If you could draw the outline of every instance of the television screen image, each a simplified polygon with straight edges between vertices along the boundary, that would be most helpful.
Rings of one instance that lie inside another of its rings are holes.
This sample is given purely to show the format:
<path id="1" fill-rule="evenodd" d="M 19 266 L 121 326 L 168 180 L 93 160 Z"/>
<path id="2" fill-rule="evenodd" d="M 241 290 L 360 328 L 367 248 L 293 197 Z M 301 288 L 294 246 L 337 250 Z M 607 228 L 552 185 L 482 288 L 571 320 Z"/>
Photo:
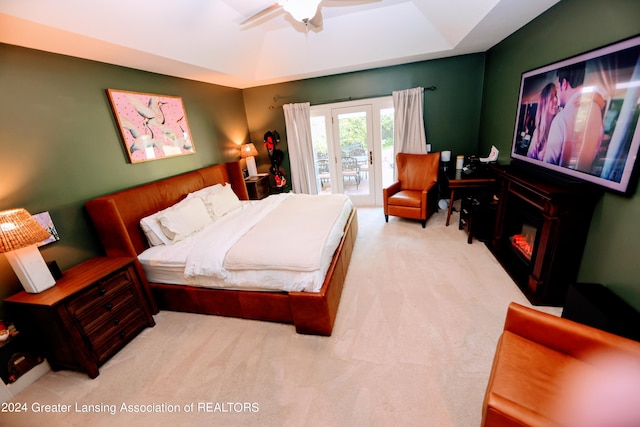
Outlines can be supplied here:
<path id="1" fill-rule="evenodd" d="M 638 127 L 640 112 L 640 35 L 578 56 L 523 73 L 521 80 L 517 115 L 511 157 L 515 159 L 550 170 L 597 184 L 612 190 L 624 193 L 628 191 L 640 143 L 640 131 Z"/>

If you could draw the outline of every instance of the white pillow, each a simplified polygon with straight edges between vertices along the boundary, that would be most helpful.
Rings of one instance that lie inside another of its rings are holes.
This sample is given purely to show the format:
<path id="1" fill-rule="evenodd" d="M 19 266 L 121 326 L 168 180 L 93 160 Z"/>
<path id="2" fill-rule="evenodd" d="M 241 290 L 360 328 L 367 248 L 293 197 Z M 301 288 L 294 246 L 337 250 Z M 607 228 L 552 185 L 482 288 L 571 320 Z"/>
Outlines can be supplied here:
<path id="1" fill-rule="evenodd" d="M 157 217 L 162 231 L 171 241 L 175 242 L 183 239 L 200 230 L 210 223 L 211 219 L 203 202 L 199 197 L 185 199 L 183 204 L 167 210 Z"/>
<path id="2" fill-rule="evenodd" d="M 206 187 L 188 194 L 187 198 L 198 197 L 204 199 L 207 195 L 211 194 L 215 194 L 223 189 L 223 184 L 214 184 L 214 185 Z"/>
<path id="3" fill-rule="evenodd" d="M 140 222 L 141 227 L 147 239 L 150 246 L 155 246 L 167 244 L 170 244 L 171 242 L 163 232 L 160 226 L 158 219 L 159 215 L 164 211 L 159 211 L 159 212 L 141 219 Z"/>
<path id="4" fill-rule="evenodd" d="M 210 201 L 210 196 L 211 196 L 220 192 L 224 190 L 224 185 L 220 184 L 214 184 L 216 185 L 209 186 L 188 194 L 187 198 L 200 198 L 204 203 L 208 213 L 211 218 L 215 220 L 216 218 L 214 211 L 213 205 Z"/>
<path id="5" fill-rule="evenodd" d="M 206 196 L 205 203 L 210 206 L 215 216 L 220 217 L 240 207 L 241 207 L 241 202 L 237 196 L 233 191 L 231 185 L 227 184 L 221 190 Z"/>
<path id="6" fill-rule="evenodd" d="M 162 230 L 159 220 L 160 216 L 172 210 L 178 209 L 188 203 L 188 199 L 186 198 L 171 206 L 146 217 L 141 219 L 140 222 L 141 227 L 147 239 L 150 246 L 167 245 L 173 242 Z"/>

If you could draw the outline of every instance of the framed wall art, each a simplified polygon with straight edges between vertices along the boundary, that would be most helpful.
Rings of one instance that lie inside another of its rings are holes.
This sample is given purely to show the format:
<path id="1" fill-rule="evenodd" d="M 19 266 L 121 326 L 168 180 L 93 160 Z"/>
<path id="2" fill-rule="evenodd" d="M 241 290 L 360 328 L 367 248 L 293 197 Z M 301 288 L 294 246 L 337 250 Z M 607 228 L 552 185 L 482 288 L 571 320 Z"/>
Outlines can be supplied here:
<path id="1" fill-rule="evenodd" d="M 131 163 L 135 163 L 196 153 L 192 139 L 183 103 L 181 97 L 107 89 L 107 94 L 126 152 Z"/>
<path id="2" fill-rule="evenodd" d="M 37 244 L 37 246 L 42 246 L 59 240 L 60 239 L 57 231 L 50 215 L 49 211 L 45 211 L 40 213 L 34 214 L 33 217 L 44 229 L 52 235 L 45 240 Z"/>
<path id="3" fill-rule="evenodd" d="M 568 176 L 591 182 L 616 192 L 625 193 L 630 189 L 640 145 L 640 35 L 530 71 L 522 74 L 516 122 L 511 154 L 514 159 Z"/>

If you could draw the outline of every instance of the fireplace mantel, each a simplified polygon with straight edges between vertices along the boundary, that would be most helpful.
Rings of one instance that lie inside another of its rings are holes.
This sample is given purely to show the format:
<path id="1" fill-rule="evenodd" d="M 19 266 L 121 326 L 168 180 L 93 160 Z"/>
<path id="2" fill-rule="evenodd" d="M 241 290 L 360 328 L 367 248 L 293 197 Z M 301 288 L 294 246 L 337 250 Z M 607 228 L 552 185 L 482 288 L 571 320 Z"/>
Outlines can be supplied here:
<path id="1" fill-rule="evenodd" d="M 493 253 L 532 304 L 562 306 L 568 286 L 576 280 L 594 208 L 603 191 L 587 182 L 559 180 L 521 168 L 516 165 L 495 167 L 499 184 L 499 203 L 493 237 L 489 245 Z"/>

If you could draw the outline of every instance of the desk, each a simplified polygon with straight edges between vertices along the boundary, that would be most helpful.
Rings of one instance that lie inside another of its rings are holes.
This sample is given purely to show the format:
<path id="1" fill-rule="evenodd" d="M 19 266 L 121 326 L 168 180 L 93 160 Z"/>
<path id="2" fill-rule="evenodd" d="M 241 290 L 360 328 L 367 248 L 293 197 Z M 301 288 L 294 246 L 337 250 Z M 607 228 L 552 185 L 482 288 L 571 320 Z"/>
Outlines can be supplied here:
<path id="1" fill-rule="evenodd" d="M 486 168 L 482 168 L 471 173 L 465 173 L 461 170 L 450 170 L 445 175 L 450 193 L 450 197 L 446 222 L 446 226 L 448 226 L 450 221 L 450 217 L 452 210 L 453 203 L 455 199 L 455 192 L 458 191 L 477 188 L 488 188 L 496 183 L 496 179 L 490 169 Z"/>

